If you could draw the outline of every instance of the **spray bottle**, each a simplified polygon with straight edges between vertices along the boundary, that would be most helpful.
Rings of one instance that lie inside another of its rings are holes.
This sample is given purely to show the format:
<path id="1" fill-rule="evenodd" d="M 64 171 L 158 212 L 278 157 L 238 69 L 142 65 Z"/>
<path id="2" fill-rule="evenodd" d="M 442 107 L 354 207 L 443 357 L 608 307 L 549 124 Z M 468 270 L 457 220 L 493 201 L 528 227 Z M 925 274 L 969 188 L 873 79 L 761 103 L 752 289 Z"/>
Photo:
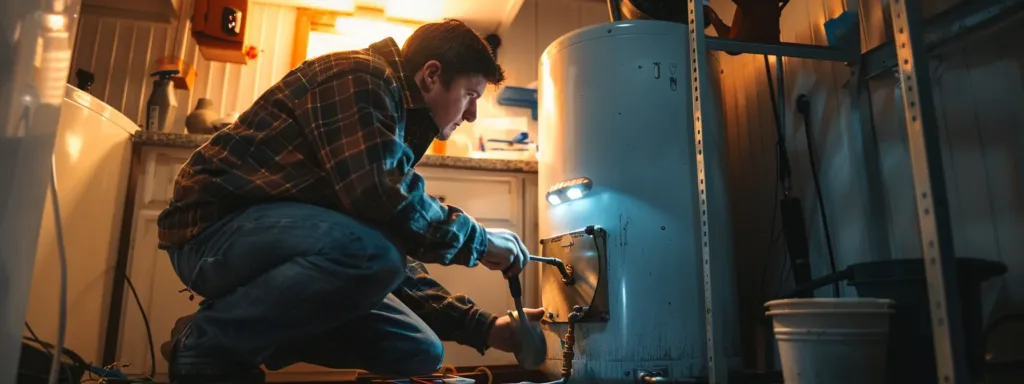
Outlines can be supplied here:
<path id="1" fill-rule="evenodd" d="M 160 70 L 150 75 L 156 77 L 153 83 L 153 89 L 147 103 L 146 124 L 145 128 L 147 131 L 160 132 L 166 132 L 171 122 L 178 106 L 173 84 L 172 77 L 181 73 L 177 70 Z"/>

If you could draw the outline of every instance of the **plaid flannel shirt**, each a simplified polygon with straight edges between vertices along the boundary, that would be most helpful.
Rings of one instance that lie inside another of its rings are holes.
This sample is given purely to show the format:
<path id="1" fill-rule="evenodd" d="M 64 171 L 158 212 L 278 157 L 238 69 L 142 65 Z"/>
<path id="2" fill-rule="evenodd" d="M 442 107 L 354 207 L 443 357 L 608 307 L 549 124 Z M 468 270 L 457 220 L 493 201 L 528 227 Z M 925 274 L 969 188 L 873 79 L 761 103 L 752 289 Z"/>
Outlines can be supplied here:
<path id="1" fill-rule="evenodd" d="M 210 225 L 253 204 L 284 200 L 308 203 L 342 212 L 375 226 L 391 237 L 413 259 L 429 263 L 475 266 L 488 245 L 484 227 L 456 207 L 444 205 L 424 192 L 424 178 L 413 169 L 439 131 L 411 73 L 405 73 L 398 45 L 390 37 L 362 50 L 332 53 L 305 61 L 268 89 L 232 125 L 219 132 L 192 154 L 177 176 L 170 205 L 158 218 L 160 247 L 165 249 L 185 244 Z M 442 340 L 455 341 L 483 352 L 487 347 L 487 338 L 496 318 L 462 295 L 453 295 L 430 277 L 422 263 L 411 261 L 405 282 L 393 293 L 422 318 Z"/>

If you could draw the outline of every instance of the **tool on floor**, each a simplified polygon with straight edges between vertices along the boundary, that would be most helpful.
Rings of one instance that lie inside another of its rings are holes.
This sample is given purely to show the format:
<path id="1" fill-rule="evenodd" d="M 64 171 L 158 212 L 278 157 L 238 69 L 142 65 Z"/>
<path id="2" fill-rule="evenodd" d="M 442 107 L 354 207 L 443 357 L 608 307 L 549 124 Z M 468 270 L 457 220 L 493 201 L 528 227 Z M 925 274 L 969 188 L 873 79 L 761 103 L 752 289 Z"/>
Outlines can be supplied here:
<path id="1" fill-rule="evenodd" d="M 519 337 L 519 345 L 514 354 L 520 366 L 529 369 L 538 369 L 546 359 L 546 349 L 544 336 L 539 324 L 532 324 L 523 309 L 522 288 L 519 276 L 507 277 L 510 291 L 514 301 L 515 311 L 509 310 L 508 315 L 512 321 L 514 334 Z"/>

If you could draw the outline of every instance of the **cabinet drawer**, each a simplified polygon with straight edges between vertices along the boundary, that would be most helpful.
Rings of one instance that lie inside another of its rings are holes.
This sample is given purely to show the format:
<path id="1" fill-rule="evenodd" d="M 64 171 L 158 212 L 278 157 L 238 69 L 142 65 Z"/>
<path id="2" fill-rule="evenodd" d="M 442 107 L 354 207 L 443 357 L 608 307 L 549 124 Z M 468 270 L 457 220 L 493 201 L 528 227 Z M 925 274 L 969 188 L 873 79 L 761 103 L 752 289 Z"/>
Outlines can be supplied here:
<path id="1" fill-rule="evenodd" d="M 173 195 L 174 181 L 180 168 L 192 154 L 192 150 L 175 148 L 147 147 L 142 152 L 143 172 L 139 181 L 141 190 L 141 208 L 157 208 L 161 209 L 167 205 Z"/>
<path id="2" fill-rule="evenodd" d="M 489 226 L 495 224 L 513 230 L 520 230 L 522 223 L 522 177 L 515 175 L 504 175 L 486 172 L 435 168 L 416 169 L 426 178 L 426 191 L 446 204 L 457 206 L 483 224 Z"/>

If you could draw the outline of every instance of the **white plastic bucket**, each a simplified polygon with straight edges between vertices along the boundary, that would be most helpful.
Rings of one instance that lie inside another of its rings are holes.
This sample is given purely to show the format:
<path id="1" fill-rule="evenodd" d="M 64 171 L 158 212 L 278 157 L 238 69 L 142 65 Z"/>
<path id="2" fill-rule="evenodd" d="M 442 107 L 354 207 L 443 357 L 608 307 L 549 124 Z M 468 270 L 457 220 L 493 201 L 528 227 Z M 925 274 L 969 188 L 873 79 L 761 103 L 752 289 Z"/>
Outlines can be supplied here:
<path id="1" fill-rule="evenodd" d="M 767 315 L 772 317 L 785 384 L 857 384 L 884 383 L 890 318 L 894 302 L 886 299 L 862 298 L 807 298 L 776 300 L 764 304 L 768 309 Z"/>

